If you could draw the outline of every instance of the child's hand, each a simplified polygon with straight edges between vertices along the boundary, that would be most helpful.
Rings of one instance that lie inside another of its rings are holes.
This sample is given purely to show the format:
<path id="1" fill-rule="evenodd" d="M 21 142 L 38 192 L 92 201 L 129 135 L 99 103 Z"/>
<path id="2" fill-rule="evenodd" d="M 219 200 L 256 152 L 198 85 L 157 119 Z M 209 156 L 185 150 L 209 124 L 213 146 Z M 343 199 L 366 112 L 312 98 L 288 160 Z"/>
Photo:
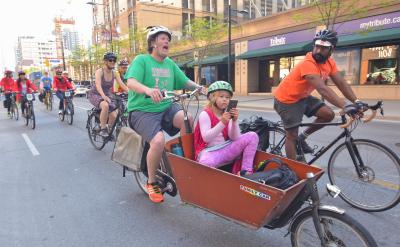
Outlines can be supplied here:
<path id="1" fill-rule="evenodd" d="M 232 117 L 230 112 L 224 112 L 221 117 L 220 121 L 225 125 L 226 125 L 230 122 L 229 121 L 231 118 Z"/>
<path id="2" fill-rule="evenodd" d="M 237 121 L 238 119 L 239 113 L 237 109 L 236 108 L 232 108 L 230 112 L 231 116 L 233 121 Z"/>

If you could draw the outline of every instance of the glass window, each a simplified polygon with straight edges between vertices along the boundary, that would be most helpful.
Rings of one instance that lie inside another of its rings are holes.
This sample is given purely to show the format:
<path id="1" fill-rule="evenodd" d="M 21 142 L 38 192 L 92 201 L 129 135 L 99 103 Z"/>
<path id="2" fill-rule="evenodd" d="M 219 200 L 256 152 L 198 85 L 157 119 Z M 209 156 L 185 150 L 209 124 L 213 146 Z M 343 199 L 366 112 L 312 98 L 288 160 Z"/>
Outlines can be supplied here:
<path id="1" fill-rule="evenodd" d="M 341 49 L 335 50 L 332 56 L 336 62 L 338 69 L 338 70 L 342 77 L 346 80 L 348 84 L 354 85 L 358 85 L 359 83 L 360 65 L 360 49 L 358 48 L 351 48 L 347 49 Z"/>
<path id="2" fill-rule="evenodd" d="M 397 78 L 396 74 L 397 70 L 397 62 L 398 46 L 394 45 L 392 46 L 386 46 L 367 48 L 362 50 L 362 57 L 364 68 L 365 66 L 363 77 L 367 78 L 365 84 L 397 84 Z"/>
<path id="3" fill-rule="evenodd" d="M 216 66 L 206 66 L 201 68 L 201 79 L 205 78 L 206 82 L 207 86 L 208 85 L 213 82 L 217 80 L 217 71 Z"/>

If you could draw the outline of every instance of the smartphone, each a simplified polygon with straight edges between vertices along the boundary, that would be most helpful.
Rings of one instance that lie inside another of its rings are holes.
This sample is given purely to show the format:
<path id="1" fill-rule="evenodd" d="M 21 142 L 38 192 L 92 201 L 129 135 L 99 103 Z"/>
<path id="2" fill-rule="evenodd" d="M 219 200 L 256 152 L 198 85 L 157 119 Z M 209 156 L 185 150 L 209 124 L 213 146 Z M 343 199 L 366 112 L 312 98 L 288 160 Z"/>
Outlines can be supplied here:
<path id="1" fill-rule="evenodd" d="M 233 108 L 236 108 L 238 103 L 238 100 L 230 100 L 228 105 L 226 109 L 226 112 L 231 112 L 229 111 Z"/>

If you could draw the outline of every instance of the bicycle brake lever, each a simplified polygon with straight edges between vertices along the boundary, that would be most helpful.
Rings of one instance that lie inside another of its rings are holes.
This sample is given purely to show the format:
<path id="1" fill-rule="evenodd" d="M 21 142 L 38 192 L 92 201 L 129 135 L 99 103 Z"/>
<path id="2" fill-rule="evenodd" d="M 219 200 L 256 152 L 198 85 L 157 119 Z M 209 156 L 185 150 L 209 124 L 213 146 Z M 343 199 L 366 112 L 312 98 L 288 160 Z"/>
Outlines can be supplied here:
<path id="1" fill-rule="evenodd" d="M 383 117 L 384 116 L 384 112 L 383 108 L 380 108 L 380 113 Z"/>

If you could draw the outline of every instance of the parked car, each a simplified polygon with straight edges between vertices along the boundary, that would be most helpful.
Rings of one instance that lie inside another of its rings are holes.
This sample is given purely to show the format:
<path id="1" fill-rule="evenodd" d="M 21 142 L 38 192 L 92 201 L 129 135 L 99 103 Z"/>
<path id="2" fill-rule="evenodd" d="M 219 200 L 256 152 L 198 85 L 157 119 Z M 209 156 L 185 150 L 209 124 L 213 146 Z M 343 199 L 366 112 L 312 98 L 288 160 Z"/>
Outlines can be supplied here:
<path id="1" fill-rule="evenodd" d="M 76 85 L 76 89 L 74 95 L 75 96 L 81 96 L 79 97 L 87 96 L 87 91 L 88 93 L 89 89 L 81 85 Z"/>

